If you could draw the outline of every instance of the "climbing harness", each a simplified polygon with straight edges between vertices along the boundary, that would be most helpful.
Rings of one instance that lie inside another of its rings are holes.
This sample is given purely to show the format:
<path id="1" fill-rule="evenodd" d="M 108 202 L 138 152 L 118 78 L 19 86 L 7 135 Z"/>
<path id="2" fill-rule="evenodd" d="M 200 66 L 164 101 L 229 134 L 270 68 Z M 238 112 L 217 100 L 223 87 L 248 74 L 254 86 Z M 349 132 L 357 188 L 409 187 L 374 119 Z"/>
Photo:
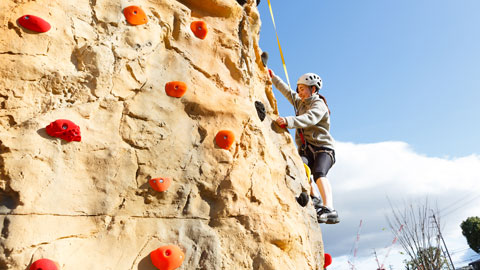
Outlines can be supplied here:
<path id="1" fill-rule="evenodd" d="M 324 147 L 315 148 L 315 147 L 310 144 L 307 144 L 305 141 L 303 145 L 302 143 L 302 151 L 306 151 L 307 146 L 308 148 L 311 152 L 313 155 L 315 159 L 318 153 L 325 153 L 329 155 L 330 156 L 332 160 L 332 164 L 335 164 L 336 161 L 334 153 L 334 150 Z M 301 136 L 302 138 L 302 135 Z"/>

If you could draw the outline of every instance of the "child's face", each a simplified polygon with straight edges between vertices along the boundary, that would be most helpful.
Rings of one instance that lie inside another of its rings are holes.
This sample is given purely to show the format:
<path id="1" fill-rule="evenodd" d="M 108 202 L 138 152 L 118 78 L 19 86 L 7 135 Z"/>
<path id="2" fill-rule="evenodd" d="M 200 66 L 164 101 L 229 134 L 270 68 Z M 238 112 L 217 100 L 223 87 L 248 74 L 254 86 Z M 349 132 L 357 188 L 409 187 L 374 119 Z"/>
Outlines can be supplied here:
<path id="1" fill-rule="evenodd" d="M 312 96 L 312 92 L 311 87 L 308 86 L 303 84 L 298 84 L 298 92 L 299 96 L 302 100 L 302 101 Z"/>

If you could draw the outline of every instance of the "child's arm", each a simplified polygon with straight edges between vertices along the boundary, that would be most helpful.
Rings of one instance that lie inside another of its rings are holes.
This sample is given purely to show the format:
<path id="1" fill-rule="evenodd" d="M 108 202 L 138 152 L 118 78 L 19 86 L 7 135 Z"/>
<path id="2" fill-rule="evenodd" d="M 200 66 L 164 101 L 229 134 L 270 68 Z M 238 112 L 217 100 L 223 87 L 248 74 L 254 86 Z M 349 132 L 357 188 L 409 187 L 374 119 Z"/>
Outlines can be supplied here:
<path id="1" fill-rule="evenodd" d="M 295 101 L 301 98 L 298 97 L 298 94 L 290 89 L 286 83 L 284 83 L 280 77 L 274 74 L 272 74 L 272 82 L 275 87 L 283 94 L 292 105 L 294 105 L 294 99 Z"/>
<path id="2" fill-rule="evenodd" d="M 305 113 L 301 115 L 297 116 L 290 116 L 284 117 L 287 124 L 287 128 L 304 128 L 316 125 L 323 117 L 328 111 L 327 107 L 324 105 L 323 101 L 319 101 L 314 103 L 312 107 Z"/>

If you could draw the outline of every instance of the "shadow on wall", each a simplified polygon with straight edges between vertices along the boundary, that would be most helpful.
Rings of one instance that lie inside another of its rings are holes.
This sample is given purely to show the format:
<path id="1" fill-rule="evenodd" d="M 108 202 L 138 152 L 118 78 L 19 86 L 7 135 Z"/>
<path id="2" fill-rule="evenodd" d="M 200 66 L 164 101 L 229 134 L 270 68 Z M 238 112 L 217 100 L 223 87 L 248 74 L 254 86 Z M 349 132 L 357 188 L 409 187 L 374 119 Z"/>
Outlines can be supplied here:
<path id="1" fill-rule="evenodd" d="M 18 207 L 16 206 L 24 204 L 20 200 L 19 193 L 11 189 L 8 183 L 9 181 L 9 177 L 4 170 L 5 162 L 3 157 L 1 156 L 2 154 L 10 152 L 10 150 L 2 144 L 1 140 L 0 143 L 0 179 L 4 179 L 7 181 L 7 185 L 0 189 L 0 214 L 8 214 L 12 211 Z M 5 232 L 8 232 L 8 222 L 10 221 L 5 217 L 3 229 L 0 225 L 0 229 L 2 229 L 0 237 L 6 237 Z M 1 261 L 0 264 L 1 267 Z"/>
<path id="2" fill-rule="evenodd" d="M 3 191 L 0 191 L 0 214 L 8 214 L 15 209 L 19 204 L 19 198 L 18 193 L 11 191 L 10 192 L 1 190 Z"/>
<path id="3" fill-rule="evenodd" d="M 43 138 L 48 139 L 52 139 L 52 137 L 51 136 L 47 134 L 46 129 L 47 128 L 41 128 L 37 130 L 37 134 Z"/>
<path id="4" fill-rule="evenodd" d="M 139 262 L 137 270 L 157 270 L 153 264 L 152 263 L 150 259 L 150 255 L 148 255 L 145 257 Z"/>

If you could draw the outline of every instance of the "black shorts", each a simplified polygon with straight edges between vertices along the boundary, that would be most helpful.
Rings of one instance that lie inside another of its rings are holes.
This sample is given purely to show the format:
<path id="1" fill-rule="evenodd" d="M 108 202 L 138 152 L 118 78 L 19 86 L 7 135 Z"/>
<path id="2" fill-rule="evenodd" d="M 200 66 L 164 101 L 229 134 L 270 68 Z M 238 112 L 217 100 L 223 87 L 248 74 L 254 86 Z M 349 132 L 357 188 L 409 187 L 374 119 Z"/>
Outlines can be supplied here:
<path id="1" fill-rule="evenodd" d="M 325 177 L 332 166 L 335 162 L 335 151 L 332 149 L 324 147 L 320 147 L 311 145 L 307 145 L 307 146 L 299 150 L 299 153 L 304 163 L 308 165 L 311 170 L 314 177 L 315 181 L 320 177 Z"/>

